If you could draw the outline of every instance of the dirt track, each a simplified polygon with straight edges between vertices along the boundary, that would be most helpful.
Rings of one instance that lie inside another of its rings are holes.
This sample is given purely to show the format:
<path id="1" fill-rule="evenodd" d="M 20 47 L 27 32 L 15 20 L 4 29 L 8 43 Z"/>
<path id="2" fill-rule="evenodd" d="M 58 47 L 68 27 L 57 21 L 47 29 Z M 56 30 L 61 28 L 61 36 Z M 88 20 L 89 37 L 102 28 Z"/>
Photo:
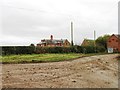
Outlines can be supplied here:
<path id="1" fill-rule="evenodd" d="M 5 64 L 2 66 L 3 70 L 2 80 L 3 86 L 3 88 L 7 87 L 14 88 L 118 88 L 118 62 L 115 57 L 119 55 L 116 54 L 113 54 L 109 55 L 102 55 L 96 56 L 86 57 L 71 61 L 56 62 L 50 63 L 46 63 L 28 64 Z"/>

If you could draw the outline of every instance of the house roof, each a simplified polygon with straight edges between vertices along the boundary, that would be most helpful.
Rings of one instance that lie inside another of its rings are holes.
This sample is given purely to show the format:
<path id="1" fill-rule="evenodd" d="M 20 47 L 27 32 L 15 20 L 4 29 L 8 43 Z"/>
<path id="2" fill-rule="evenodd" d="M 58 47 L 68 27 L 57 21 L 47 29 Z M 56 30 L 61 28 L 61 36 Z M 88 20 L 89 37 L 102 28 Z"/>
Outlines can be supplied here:
<path id="1" fill-rule="evenodd" d="M 88 39 L 83 39 L 85 40 L 83 41 L 94 42 L 94 40 Z"/>
<path id="2" fill-rule="evenodd" d="M 94 40 L 88 39 L 84 39 L 84 40 L 81 45 L 85 45 L 84 44 L 86 41 L 87 45 L 94 45 Z"/>
<path id="3" fill-rule="evenodd" d="M 43 39 L 43 41 L 42 39 L 40 43 L 37 44 L 43 44 L 44 43 L 51 44 L 64 43 L 67 39 L 55 40 L 47 39 Z"/>
<path id="4" fill-rule="evenodd" d="M 114 34 L 116 37 L 120 39 L 120 34 Z"/>

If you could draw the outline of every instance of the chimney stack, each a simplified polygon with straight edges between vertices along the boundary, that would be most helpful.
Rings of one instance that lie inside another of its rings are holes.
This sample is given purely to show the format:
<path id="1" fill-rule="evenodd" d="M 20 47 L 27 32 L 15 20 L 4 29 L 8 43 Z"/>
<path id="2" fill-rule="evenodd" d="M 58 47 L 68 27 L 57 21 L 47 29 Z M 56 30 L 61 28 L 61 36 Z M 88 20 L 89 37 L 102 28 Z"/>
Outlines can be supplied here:
<path id="1" fill-rule="evenodd" d="M 53 40 L 53 35 L 52 36 L 51 34 L 50 39 Z"/>

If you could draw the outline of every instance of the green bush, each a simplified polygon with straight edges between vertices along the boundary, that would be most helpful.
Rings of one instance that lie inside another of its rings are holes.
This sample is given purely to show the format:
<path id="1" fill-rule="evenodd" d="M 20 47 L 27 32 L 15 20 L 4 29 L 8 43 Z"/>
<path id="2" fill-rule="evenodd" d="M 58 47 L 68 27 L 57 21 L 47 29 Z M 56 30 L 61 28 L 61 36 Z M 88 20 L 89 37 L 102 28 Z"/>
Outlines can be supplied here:
<path id="1" fill-rule="evenodd" d="M 82 46 L 82 53 L 94 53 L 95 52 L 95 48 L 92 46 Z"/>
<path id="2" fill-rule="evenodd" d="M 91 46 L 83 46 L 81 47 L 82 51 L 81 49 L 82 52 L 80 53 L 98 53 L 105 52 L 107 50 L 102 46 L 95 46 L 97 47 Z"/>
<path id="3" fill-rule="evenodd" d="M 5 46 L 3 47 L 2 48 L 2 55 L 6 55 L 17 54 L 31 54 L 35 52 L 35 47 L 29 46 Z"/>
<path id="4" fill-rule="evenodd" d="M 34 52 L 39 53 L 69 53 L 70 51 L 70 47 L 36 47 L 36 51 Z"/>
<path id="5" fill-rule="evenodd" d="M 103 46 L 96 46 L 96 50 L 98 53 L 102 52 L 106 52 L 106 48 Z"/>

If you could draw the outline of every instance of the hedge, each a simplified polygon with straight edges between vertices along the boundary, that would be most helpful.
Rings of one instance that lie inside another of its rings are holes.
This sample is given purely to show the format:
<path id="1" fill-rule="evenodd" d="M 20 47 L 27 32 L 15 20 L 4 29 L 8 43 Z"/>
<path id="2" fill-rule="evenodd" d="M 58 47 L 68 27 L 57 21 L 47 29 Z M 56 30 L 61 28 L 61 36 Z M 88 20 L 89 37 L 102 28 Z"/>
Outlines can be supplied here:
<path id="1" fill-rule="evenodd" d="M 6 55 L 17 54 L 30 54 L 35 53 L 35 48 L 31 46 L 3 46 L 2 49 L 2 55 Z"/>
<path id="2" fill-rule="evenodd" d="M 78 45 L 71 47 L 42 47 L 28 46 L 3 46 L 2 49 L 2 55 L 6 55 L 17 54 L 30 54 L 37 53 L 35 54 L 48 53 L 93 53 L 97 52 L 95 53 L 104 52 L 107 50 L 103 47 L 101 46 L 93 47 L 95 46 L 76 46 Z"/>

